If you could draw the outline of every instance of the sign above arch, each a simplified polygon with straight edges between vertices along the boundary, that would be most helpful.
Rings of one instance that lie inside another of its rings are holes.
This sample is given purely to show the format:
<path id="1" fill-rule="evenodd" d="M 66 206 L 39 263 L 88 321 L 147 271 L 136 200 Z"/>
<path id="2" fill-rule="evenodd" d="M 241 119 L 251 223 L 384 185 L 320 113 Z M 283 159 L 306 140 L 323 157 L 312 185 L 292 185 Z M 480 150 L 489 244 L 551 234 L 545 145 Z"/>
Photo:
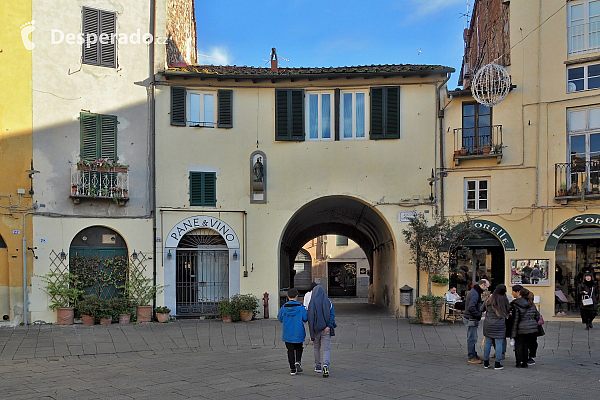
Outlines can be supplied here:
<path id="1" fill-rule="evenodd" d="M 475 228 L 483 230 L 491 233 L 501 242 L 504 247 L 504 251 L 516 251 L 514 243 L 510 235 L 504 228 L 497 224 L 493 222 L 485 220 L 478 219 L 472 221 Z"/>
<path id="2" fill-rule="evenodd" d="M 187 218 L 176 224 L 171 230 L 167 236 L 165 243 L 165 247 L 176 248 L 179 242 L 184 235 L 193 230 L 203 228 L 213 230 L 223 237 L 229 249 L 235 248 L 239 250 L 240 246 L 238 238 L 234 230 L 230 226 L 220 219 L 208 216 L 199 215 Z"/>
<path id="3" fill-rule="evenodd" d="M 570 231 L 576 228 L 584 226 L 600 226 L 600 215 L 596 214 L 586 214 L 582 215 L 576 216 L 564 222 L 557 227 L 551 234 L 547 240 L 544 251 L 555 251 L 558 243 L 563 236 Z"/>

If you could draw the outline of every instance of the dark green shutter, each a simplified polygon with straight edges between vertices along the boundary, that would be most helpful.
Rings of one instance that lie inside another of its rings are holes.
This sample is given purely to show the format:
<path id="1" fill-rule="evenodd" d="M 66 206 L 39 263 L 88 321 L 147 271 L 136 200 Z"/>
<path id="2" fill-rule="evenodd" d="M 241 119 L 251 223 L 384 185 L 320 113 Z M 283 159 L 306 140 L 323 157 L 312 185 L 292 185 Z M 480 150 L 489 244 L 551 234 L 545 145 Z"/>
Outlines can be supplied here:
<path id="1" fill-rule="evenodd" d="M 100 125 L 100 149 L 99 158 L 109 159 L 116 162 L 117 152 L 117 116 L 99 115 Z"/>
<path id="2" fill-rule="evenodd" d="M 189 181 L 190 179 L 190 206 L 216 206 L 216 174 L 208 172 L 190 172 Z"/>
<path id="3" fill-rule="evenodd" d="M 186 88 L 178 87 L 171 87 L 171 125 L 180 126 L 186 126 Z"/>
<path id="4" fill-rule="evenodd" d="M 82 45 L 82 57 L 83 63 L 116 68 L 116 47 L 117 43 L 116 30 L 116 13 L 84 7 L 82 9 L 82 31 L 84 43 Z M 88 47 L 87 41 L 88 35 L 92 35 L 96 38 L 96 43 L 90 43 Z M 104 38 L 105 44 L 100 44 L 100 36 L 105 33 L 107 38 Z"/>
<path id="5" fill-rule="evenodd" d="M 117 156 L 117 116 L 115 116 L 84 113 L 80 113 L 80 158 L 86 160 L 95 160 L 99 158 L 105 158 L 116 162 Z"/>
<path id="6" fill-rule="evenodd" d="M 232 100 L 233 90 L 218 90 L 218 128 L 233 128 L 232 115 Z"/>
<path id="7" fill-rule="evenodd" d="M 275 89 L 275 141 L 303 141 L 305 137 L 304 132 L 304 91 L 300 89 Z"/>
<path id="8" fill-rule="evenodd" d="M 80 158 L 83 160 L 93 160 L 97 159 L 98 150 L 97 149 L 97 116 L 94 114 L 80 113 Z"/>
<path id="9" fill-rule="evenodd" d="M 370 138 L 374 140 L 383 139 L 398 139 L 400 136 L 400 87 L 375 87 L 370 89 L 371 115 L 371 129 Z"/>

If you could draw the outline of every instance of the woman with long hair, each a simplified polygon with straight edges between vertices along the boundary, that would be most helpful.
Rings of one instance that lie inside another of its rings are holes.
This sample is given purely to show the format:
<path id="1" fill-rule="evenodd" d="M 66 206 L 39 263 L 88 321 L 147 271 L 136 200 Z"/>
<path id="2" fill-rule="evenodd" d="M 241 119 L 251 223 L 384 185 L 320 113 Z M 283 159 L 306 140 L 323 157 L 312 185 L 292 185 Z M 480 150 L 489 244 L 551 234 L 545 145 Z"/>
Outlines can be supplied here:
<path id="1" fill-rule="evenodd" d="M 528 368 L 529 351 L 532 340 L 537 340 L 539 313 L 533 302 L 533 296 L 530 297 L 530 291 L 525 288 L 521 288 L 519 292 L 514 292 L 516 299 L 511 303 L 512 307 L 513 322 L 511 329 L 511 338 L 515 339 L 516 368 Z"/>
<path id="2" fill-rule="evenodd" d="M 579 292 L 581 297 L 580 302 L 580 310 L 582 323 L 586 324 L 586 331 L 593 327 L 592 322 L 597 314 L 598 304 L 598 289 L 591 273 L 585 273 L 579 288 Z M 592 304 L 586 305 L 583 304 L 583 298 L 589 298 L 592 300 Z"/>
<path id="3" fill-rule="evenodd" d="M 503 342 L 505 338 L 506 330 L 506 320 L 509 315 L 509 304 L 506 295 L 507 290 L 505 284 L 499 284 L 496 288 L 491 296 L 484 302 L 482 311 L 486 311 L 486 316 L 483 325 L 483 333 L 485 338 L 484 355 L 484 368 L 490 368 L 490 353 L 493 342 L 495 343 L 496 353 L 496 359 L 494 369 L 499 370 L 504 368 L 501 363 L 503 348 Z"/>

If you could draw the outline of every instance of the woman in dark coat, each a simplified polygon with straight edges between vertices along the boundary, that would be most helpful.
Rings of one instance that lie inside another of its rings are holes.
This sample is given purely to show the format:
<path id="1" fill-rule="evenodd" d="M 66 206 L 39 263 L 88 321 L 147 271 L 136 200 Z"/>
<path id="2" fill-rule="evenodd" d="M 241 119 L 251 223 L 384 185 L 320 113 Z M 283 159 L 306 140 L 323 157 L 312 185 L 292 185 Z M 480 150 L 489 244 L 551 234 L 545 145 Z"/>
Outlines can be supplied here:
<path id="1" fill-rule="evenodd" d="M 537 309 L 533 303 L 533 299 L 529 299 L 529 290 L 523 287 L 516 295 L 516 299 L 511 303 L 512 309 L 513 321 L 511 329 L 511 337 L 515 339 L 516 368 L 528 368 L 529 350 L 532 340 L 537 340 L 538 329 L 539 313 Z"/>
<path id="2" fill-rule="evenodd" d="M 498 370 L 503 369 L 501 362 L 503 350 L 503 342 L 505 338 L 506 330 L 506 320 L 509 315 L 509 304 L 506 295 L 507 290 L 505 284 L 499 284 L 496 288 L 491 296 L 487 299 L 483 305 L 482 311 L 486 311 L 486 316 L 483 325 L 483 333 L 485 337 L 484 358 L 484 368 L 490 368 L 489 358 L 492 345 L 495 341 L 496 355 L 496 359 L 494 369 Z"/>
<path id="3" fill-rule="evenodd" d="M 581 315 L 582 323 L 586 324 L 586 331 L 593 327 L 592 322 L 597 314 L 598 304 L 598 290 L 595 282 L 591 273 L 585 273 L 583 279 L 582 283 L 580 284 L 579 291 L 581 297 L 580 302 L 580 311 Z M 594 304 L 588 305 L 583 305 L 582 301 L 585 296 L 589 296 L 592 300 Z"/>

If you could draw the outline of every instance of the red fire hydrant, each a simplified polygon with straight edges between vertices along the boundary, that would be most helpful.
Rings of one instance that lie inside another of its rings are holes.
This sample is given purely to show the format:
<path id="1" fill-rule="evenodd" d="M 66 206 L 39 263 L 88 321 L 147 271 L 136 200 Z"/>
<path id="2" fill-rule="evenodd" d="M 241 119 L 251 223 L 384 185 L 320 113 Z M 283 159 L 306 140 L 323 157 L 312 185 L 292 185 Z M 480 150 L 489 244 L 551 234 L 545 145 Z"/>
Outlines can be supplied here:
<path id="1" fill-rule="evenodd" d="M 269 317 L 269 312 L 268 305 L 269 297 L 268 292 L 265 292 L 263 296 L 264 308 L 264 319 L 268 319 Z"/>

